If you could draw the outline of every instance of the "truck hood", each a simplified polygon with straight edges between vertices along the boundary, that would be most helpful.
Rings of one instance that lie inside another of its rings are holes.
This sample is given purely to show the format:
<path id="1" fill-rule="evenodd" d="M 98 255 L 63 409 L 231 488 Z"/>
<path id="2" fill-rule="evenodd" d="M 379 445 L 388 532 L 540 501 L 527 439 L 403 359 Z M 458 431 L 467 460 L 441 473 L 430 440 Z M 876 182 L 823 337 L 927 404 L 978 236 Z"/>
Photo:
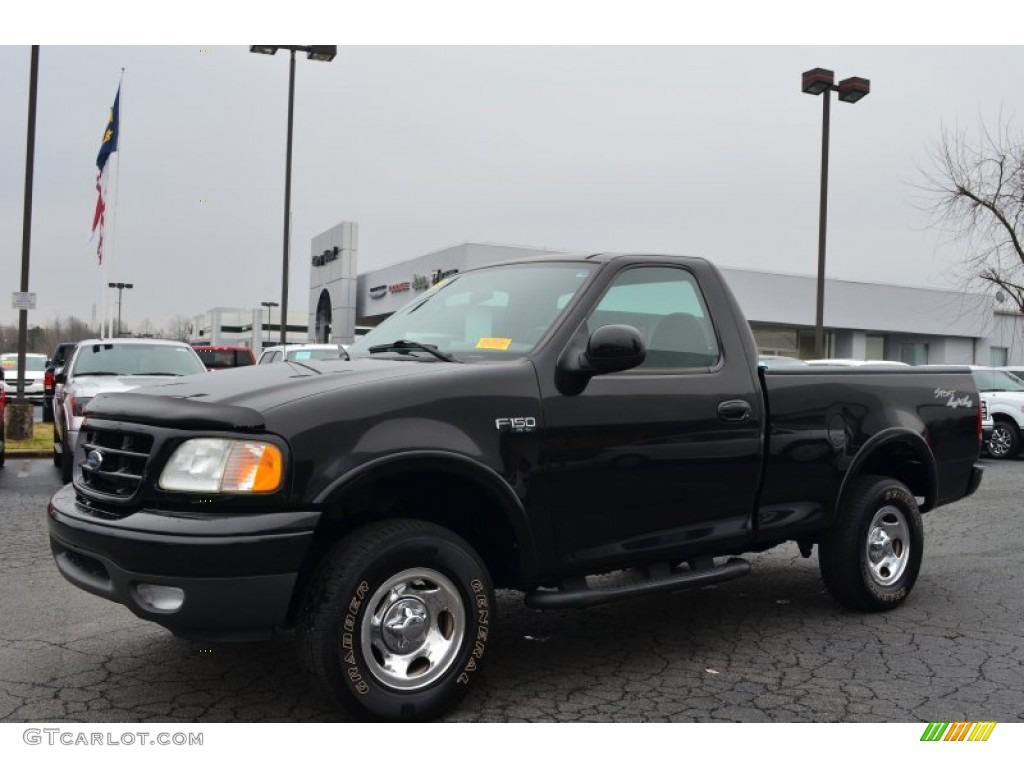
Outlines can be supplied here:
<path id="1" fill-rule="evenodd" d="M 180 377 L 156 376 L 94 376 L 84 375 L 75 377 L 72 389 L 78 397 L 93 397 L 103 393 L 122 392 L 155 385 L 162 385 L 172 381 L 180 381 Z"/>
<path id="2" fill-rule="evenodd" d="M 265 364 L 190 376 L 159 385 L 141 387 L 130 392 L 115 393 L 108 390 L 97 396 L 86 406 L 85 414 L 89 417 L 185 428 L 205 428 L 256 431 L 265 429 L 267 413 L 297 401 L 345 389 L 378 385 L 391 379 L 432 378 L 456 374 L 466 367 L 462 364 L 431 362 L 357 359 L 350 361 L 311 361 Z"/>

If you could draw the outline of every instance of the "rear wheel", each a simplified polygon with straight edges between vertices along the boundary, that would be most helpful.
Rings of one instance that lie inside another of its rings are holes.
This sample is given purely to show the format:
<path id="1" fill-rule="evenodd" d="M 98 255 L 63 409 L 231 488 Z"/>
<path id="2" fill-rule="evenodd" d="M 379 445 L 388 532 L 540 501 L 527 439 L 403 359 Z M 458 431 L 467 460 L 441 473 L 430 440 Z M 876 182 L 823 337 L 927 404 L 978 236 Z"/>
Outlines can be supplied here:
<path id="1" fill-rule="evenodd" d="M 1015 457 L 1020 451 L 1020 436 L 1016 426 L 1008 421 L 1001 419 L 995 422 L 994 429 L 986 445 L 986 450 L 993 459 L 1005 459 Z"/>
<path id="2" fill-rule="evenodd" d="M 822 538 L 819 548 L 819 565 L 826 587 L 835 599 L 848 607 L 864 611 L 880 611 L 894 608 L 906 599 L 916 582 L 923 556 L 923 527 L 920 512 L 914 497 L 906 486 L 892 478 L 871 476 L 858 479 L 846 495 L 833 528 Z"/>
<path id="3" fill-rule="evenodd" d="M 305 666 L 337 702 L 357 716 L 373 719 L 420 720 L 437 717 L 455 706 L 475 679 L 487 642 L 494 596 L 486 566 L 468 543 L 450 531 L 435 524 L 412 520 L 392 520 L 368 525 L 340 541 L 323 560 L 306 591 L 300 613 L 300 648 Z"/>

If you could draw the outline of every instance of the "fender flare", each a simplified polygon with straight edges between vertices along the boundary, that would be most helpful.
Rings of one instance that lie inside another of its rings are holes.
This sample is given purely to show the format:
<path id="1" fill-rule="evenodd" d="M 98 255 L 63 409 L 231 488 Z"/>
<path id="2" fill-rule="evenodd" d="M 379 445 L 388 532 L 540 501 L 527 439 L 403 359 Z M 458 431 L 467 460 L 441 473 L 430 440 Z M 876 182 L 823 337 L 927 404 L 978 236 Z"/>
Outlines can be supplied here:
<path id="1" fill-rule="evenodd" d="M 457 475 L 474 483 L 496 501 L 501 512 L 514 531 L 519 550 L 519 562 L 521 577 L 525 582 L 531 582 L 538 570 L 538 552 L 524 506 L 512 487 L 499 473 L 490 467 L 464 455 L 448 451 L 430 450 L 415 450 L 376 458 L 348 471 L 334 480 L 312 500 L 318 505 L 328 503 L 332 498 L 382 474 L 408 468 L 420 470 L 427 469 L 439 469 Z"/>
<path id="2" fill-rule="evenodd" d="M 860 448 L 844 475 L 837 494 L 833 516 L 837 513 L 851 483 L 859 476 L 864 465 L 881 450 L 894 444 L 901 444 L 911 450 L 924 463 L 927 485 L 921 512 L 926 512 L 933 507 L 938 494 L 938 477 L 935 458 L 931 448 L 923 436 L 918 433 L 903 427 L 890 427 L 875 434 Z"/>

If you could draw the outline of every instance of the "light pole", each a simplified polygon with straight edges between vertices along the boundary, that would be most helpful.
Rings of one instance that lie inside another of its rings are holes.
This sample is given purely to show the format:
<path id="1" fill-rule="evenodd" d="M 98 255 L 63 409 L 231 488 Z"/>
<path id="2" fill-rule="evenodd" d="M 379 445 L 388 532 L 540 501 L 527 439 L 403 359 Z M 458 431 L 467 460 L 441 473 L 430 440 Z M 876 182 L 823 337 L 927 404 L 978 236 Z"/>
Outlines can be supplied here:
<path id="1" fill-rule="evenodd" d="M 118 316 L 116 337 L 121 337 L 121 315 L 122 293 L 124 289 L 133 289 L 133 283 L 113 282 L 109 282 L 108 287 L 118 289 Z"/>
<path id="2" fill-rule="evenodd" d="M 20 297 L 28 301 L 18 311 L 17 372 L 15 389 L 16 397 L 11 403 L 8 424 L 4 425 L 0 418 L 0 439 L 5 435 L 11 439 L 30 439 L 33 434 L 33 405 L 24 395 L 26 362 L 28 315 L 28 303 L 34 309 L 34 295 L 29 293 L 29 280 L 33 189 L 39 55 L 39 45 L 30 48 L 30 69 L 25 173 Z"/>
<path id="3" fill-rule="evenodd" d="M 286 344 L 286 322 L 288 303 L 290 216 L 291 177 L 295 66 L 295 51 L 305 52 L 309 60 L 331 62 L 337 54 L 337 46 L 297 45 L 252 45 L 249 50 L 254 53 L 273 55 L 281 48 L 290 51 L 287 133 L 285 187 L 283 251 L 281 315 L 280 345 Z"/>
<path id="4" fill-rule="evenodd" d="M 275 307 L 279 306 L 278 302 L 270 301 L 264 301 L 260 302 L 263 307 L 267 308 L 268 312 L 267 321 L 268 326 L 272 318 L 271 309 Z M 262 342 L 263 335 L 261 332 L 261 346 Z"/>
<path id="5" fill-rule="evenodd" d="M 859 77 L 851 77 L 840 81 L 838 85 L 834 85 L 834 72 L 823 68 L 815 68 L 802 73 L 802 92 L 814 95 L 823 95 L 822 161 L 821 166 L 817 287 L 815 340 L 815 358 L 824 358 L 824 326 L 823 322 L 824 302 L 828 169 L 831 91 L 838 91 L 840 101 L 855 103 L 870 92 L 870 80 Z"/>

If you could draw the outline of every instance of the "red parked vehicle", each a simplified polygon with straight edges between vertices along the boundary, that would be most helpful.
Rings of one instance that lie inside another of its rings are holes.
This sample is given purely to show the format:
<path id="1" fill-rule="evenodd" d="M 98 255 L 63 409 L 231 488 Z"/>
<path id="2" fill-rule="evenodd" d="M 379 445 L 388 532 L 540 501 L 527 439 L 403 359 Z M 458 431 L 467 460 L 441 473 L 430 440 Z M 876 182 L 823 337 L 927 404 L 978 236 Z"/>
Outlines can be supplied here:
<path id="1" fill-rule="evenodd" d="M 218 370 L 251 365 L 255 365 L 255 358 L 251 350 L 245 347 L 202 345 L 194 345 L 193 347 L 209 371 Z"/>

